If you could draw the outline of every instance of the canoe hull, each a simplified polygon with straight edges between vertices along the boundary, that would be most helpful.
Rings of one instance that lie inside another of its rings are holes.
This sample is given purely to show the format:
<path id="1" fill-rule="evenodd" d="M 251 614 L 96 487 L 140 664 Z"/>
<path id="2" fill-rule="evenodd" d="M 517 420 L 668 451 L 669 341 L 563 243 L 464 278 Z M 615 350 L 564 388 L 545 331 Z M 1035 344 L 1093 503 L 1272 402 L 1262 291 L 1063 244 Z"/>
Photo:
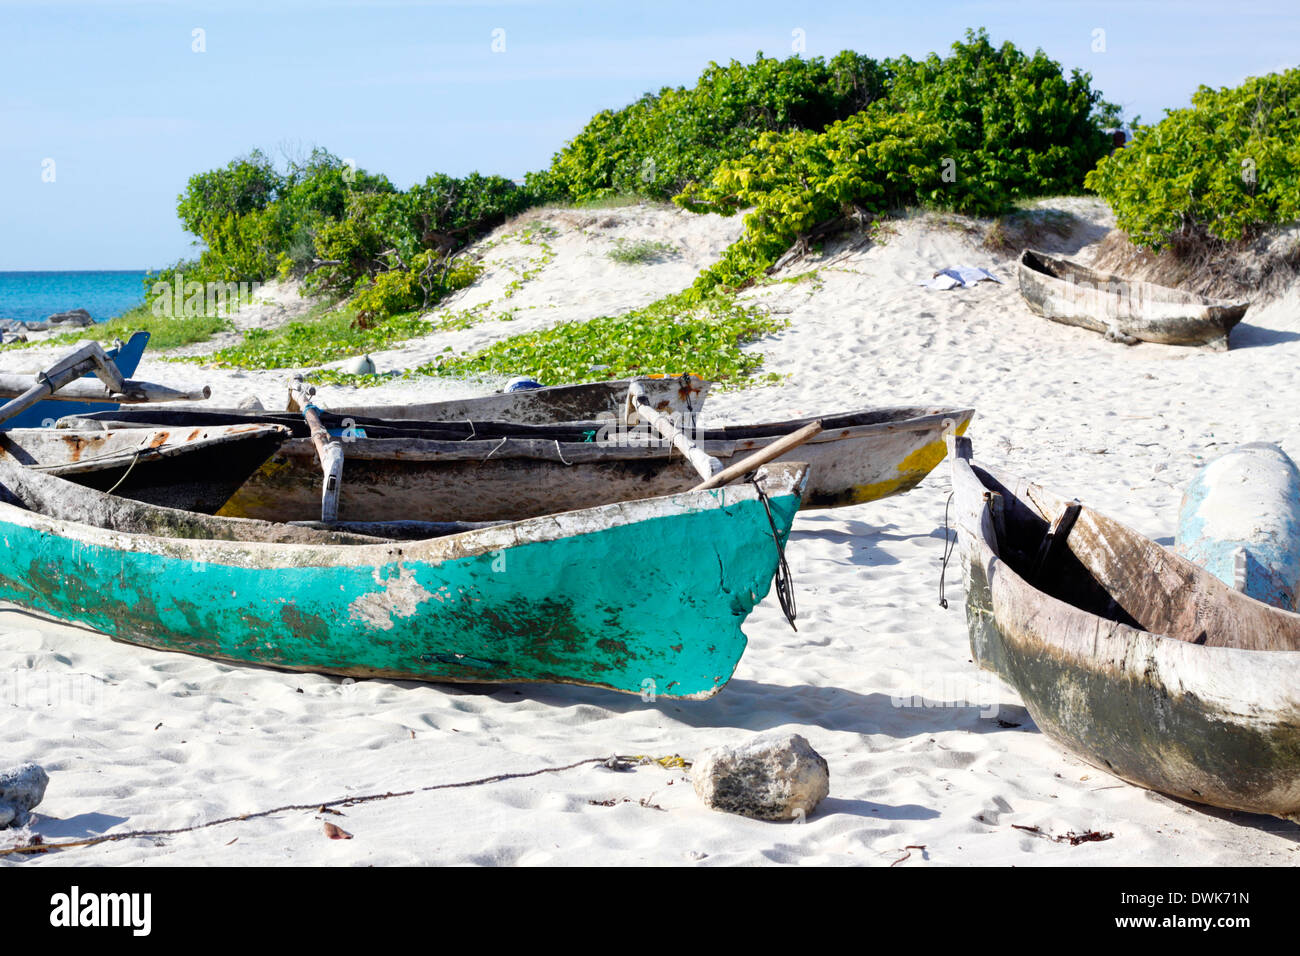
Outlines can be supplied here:
<path id="1" fill-rule="evenodd" d="M 591 423 L 592 443 L 532 439 L 455 442 L 357 439 L 347 442 L 339 514 L 348 521 L 384 521 L 396 519 L 481 521 L 511 520 L 690 490 L 701 478 L 681 456 L 662 443 L 602 441 L 598 423 Z M 803 508 L 827 508 L 863 503 L 905 492 L 916 486 L 945 456 L 944 431 L 949 427 L 964 434 L 974 412 L 968 409 L 949 409 L 876 424 L 853 424 L 854 416 L 829 416 L 826 431 L 777 460 L 798 460 L 809 464 L 809 482 L 803 498 Z M 307 438 L 288 441 L 225 504 L 222 515 L 282 521 L 312 521 L 320 515 L 321 475 L 315 448 Z M 802 419 L 773 426 L 765 436 L 750 435 L 761 427 L 704 431 L 702 447 L 725 465 L 740 459 L 809 421 Z"/>
<path id="2" fill-rule="evenodd" d="M 289 436 L 289 429 L 274 425 L 244 424 L 206 428 L 170 429 L 120 429 L 88 431 L 43 428 L 15 429 L 0 433 L 0 458 L 45 471 L 87 488 L 113 492 L 131 500 L 213 515 L 255 473 Z"/>
<path id="3" fill-rule="evenodd" d="M 1052 321 L 1082 327 L 1120 340 L 1133 339 L 1162 344 L 1210 347 L 1217 350 L 1227 350 L 1230 332 L 1243 318 L 1249 303 L 1213 299 L 1180 290 L 1099 271 L 1064 258 L 1030 250 L 1023 251 L 1017 270 L 1021 294 L 1031 311 Z"/>
<path id="4" fill-rule="evenodd" d="M 1190 483 L 1182 499 L 1175 550 L 1228 584 L 1260 601 L 1293 611 L 1300 591 L 1300 471 L 1280 447 L 1265 443 L 1244 444 L 1209 463 Z"/>
<path id="5" fill-rule="evenodd" d="M 966 591 L 966 611 L 973 659 L 1016 689 L 1041 732 L 1087 762 L 1133 784 L 1193 802 L 1295 819 L 1300 813 L 1300 650 L 1251 650 L 1237 646 L 1209 646 L 1154 633 L 1083 610 L 1039 591 L 998 555 L 994 512 L 983 493 L 1000 485 L 1003 497 L 1035 502 L 1047 515 L 1058 514 L 1066 503 L 1038 487 L 981 468 L 994 484 L 982 482 L 966 462 L 955 462 L 954 482 Z M 1262 629 L 1293 646 L 1300 637 L 1300 617 L 1260 605 L 1238 594 L 1226 599 L 1224 586 L 1176 556 L 1150 545 L 1168 556 L 1169 564 L 1136 563 L 1125 572 L 1144 587 L 1174 578 L 1198 581 L 1196 601 L 1227 601 L 1223 620 L 1237 623 L 1243 630 Z M 1071 537 L 1080 536 L 1079 548 L 1114 524 L 1085 509 Z"/>
<path id="6" fill-rule="evenodd" d="M 655 499 L 497 527 L 426 541 L 340 547 L 166 538 L 90 528 L 0 504 L 0 533 L 9 548 L 0 575 L 0 598 L 59 618 L 81 622 L 126 642 L 229 661 L 354 676 L 440 681 L 577 683 L 652 696 L 702 698 L 715 694 L 730 677 L 747 643 L 739 625 L 768 590 L 778 557 L 766 510 L 750 485 Z M 806 471 L 780 468 L 763 476 L 779 536 L 788 536 Z"/>
<path id="7" fill-rule="evenodd" d="M 621 415 L 625 406 L 631 379 L 550 387 L 490 395 L 466 399 L 404 405 L 361 405 L 332 408 L 337 414 L 398 420 L 447 421 L 482 420 L 507 421 L 523 424 L 547 424 L 593 420 L 604 414 Z M 699 415 L 711 384 L 693 375 L 675 377 L 665 376 L 638 378 L 651 405 L 665 415 Z"/>

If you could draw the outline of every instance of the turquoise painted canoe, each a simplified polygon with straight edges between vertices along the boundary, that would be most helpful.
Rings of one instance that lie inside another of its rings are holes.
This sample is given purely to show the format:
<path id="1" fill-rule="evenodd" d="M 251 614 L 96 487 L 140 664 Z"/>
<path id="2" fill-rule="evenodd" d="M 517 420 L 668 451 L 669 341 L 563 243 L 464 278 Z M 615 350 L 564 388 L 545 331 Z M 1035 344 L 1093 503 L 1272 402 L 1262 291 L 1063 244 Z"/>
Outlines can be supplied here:
<path id="1" fill-rule="evenodd" d="M 806 482 L 807 465 L 778 463 L 760 470 L 755 482 L 620 503 L 413 541 L 385 539 L 252 520 L 211 517 L 120 499 L 0 461 L 0 534 L 6 548 L 0 570 L 0 599 L 66 620 L 82 622 L 119 640 L 222 660 L 352 676 L 479 682 L 563 682 L 673 698 L 707 698 L 727 683 L 747 643 L 740 625 L 768 590 L 779 560 L 775 535 L 785 542 Z"/>

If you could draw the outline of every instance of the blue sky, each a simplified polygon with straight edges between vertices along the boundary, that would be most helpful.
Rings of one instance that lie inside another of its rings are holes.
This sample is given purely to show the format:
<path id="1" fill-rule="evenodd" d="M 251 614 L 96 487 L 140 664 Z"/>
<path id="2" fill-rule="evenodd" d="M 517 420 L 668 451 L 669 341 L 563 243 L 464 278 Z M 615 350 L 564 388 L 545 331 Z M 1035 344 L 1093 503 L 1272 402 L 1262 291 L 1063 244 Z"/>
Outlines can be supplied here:
<path id="1" fill-rule="evenodd" d="M 1149 121 L 1186 102 L 1197 85 L 1233 85 L 1247 76 L 1295 66 L 1300 58 L 1300 17 L 1293 2 L 1041 2 L 927 3 L 823 2 L 807 6 L 781 2 L 493 2 L 463 3 L 411 0 L 264 0 L 16 3 L 0 0 L 0 269 L 155 269 L 191 252 L 190 241 L 175 217 L 176 198 L 191 174 L 220 165 L 258 145 L 273 155 L 323 146 L 406 187 L 437 170 L 460 175 L 473 170 L 516 177 L 541 166 L 596 110 L 624 105 L 649 89 L 691 83 L 708 61 L 790 55 L 793 31 L 803 30 L 807 56 L 828 56 L 848 47 L 876 57 L 944 51 L 970 27 L 986 26 L 995 44 L 1009 39 L 1027 51 L 1039 47 L 1068 68 L 1086 69 L 1107 98 Z M 493 52 L 493 30 L 504 30 L 504 51 Z M 202 29 L 205 52 L 193 52 L 195 29 Z M 1104 51 L 1094 51 L 1096 30 L 1104 31 Z M 54 182 L 42 179 L 52 159 Z"/>

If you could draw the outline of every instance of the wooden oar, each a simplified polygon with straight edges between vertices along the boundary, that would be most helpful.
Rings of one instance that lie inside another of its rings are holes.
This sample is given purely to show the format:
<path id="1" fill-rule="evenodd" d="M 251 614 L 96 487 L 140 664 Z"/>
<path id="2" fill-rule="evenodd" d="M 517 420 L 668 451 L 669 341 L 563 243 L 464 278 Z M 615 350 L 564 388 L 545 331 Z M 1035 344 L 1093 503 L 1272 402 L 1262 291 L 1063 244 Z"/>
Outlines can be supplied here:
<path id="1" fill-rule="evenodd" d="M 821 421 L 815 421 L 791 433 L 764 447 L 742 460 L 723 469 L 692 488 L 692 491 L 705 490 L 720 487 L 740 478 L 762 465 L 782 456 L 789 451 L 814 437 L 824 429 Z"/>
<path id="2" fill-rule="evenodd" d="M 88 372 L 93 372 L 109 391 L 122 391 L 125 386 L 125 379 L 98 342 L 92 341 L 65 356 L 48 369 L 37 374 L 35 383 L 26 388 L 23 392 L 0 408 L 0 422 L 8 420 L 48 397 Z"/>
<path id="3" fill-rule="evenodd" d="M 718 459 L 708 454 L 678 429 L 667 417 L 652 406 L 641 384 L 634 380 L 629 387 L 626 420 L 629 426 L 637 424 L 638 416 L 646 419 L 662 436 L 673 444 L 704 479 L 708 479 L 723 470 L 723 465 Z"/>
<path id="4" fill-rule="evenodd" d="M 338 500 L 341 489 L 342 472 L 344 461 L 344 451 L 341 443 L 330 435 L 323 425 L 317 407 L 310 401 L 316 389 L 305 385 L 299 376 L 290 387 L 291 394 L 300 407 L 319 458 L 324 476 L 322 492 L 321 521 L 328 524 L 336 522 L 338 518 Z"/>

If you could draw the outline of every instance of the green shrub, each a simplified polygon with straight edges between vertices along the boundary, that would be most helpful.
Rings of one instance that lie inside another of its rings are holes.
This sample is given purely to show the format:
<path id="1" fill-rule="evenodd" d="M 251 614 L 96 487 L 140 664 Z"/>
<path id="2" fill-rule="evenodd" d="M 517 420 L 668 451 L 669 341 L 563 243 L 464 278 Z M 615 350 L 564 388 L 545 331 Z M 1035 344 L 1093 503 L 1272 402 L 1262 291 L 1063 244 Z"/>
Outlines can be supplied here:
<path id="1" fill-rule="evenodd" d="M 1114 209 L 1118 225 L 1136 244 L 1157 250 L 1172 240 L 1210 237 L 1224 242 L 1251 238 L 1267 225 L 1300 220 L 1300 68 L 1283 72 L 1249 79 L 1238 87 L 1215 89 L 1202 86 L 1192 97 L 1192 107 L 1170 111 L 1160 123 L 1136 127 L 1131 143 L 1100 163 L 1087 177 L 1087 185 L 1105 198 Z"/>
<path id="2" fill-rule="evenodd" d="M 864 110 L 821 131 L 765 132 L 744 155 L 720 163 L 708 184 L 690 184 L 673 200 L 691 211 L 730 214 L 751 206 L 744 233 L 696 283 L 693 294 L 745 286 L 795 243 L 831 233 L 850 222 L 884 214 L 904 206 L 923 205 L 973 214 L 993 214 L 1024 198 L 1079 190 L 1087 171 L 1110 145 L 1104 128 L 1115 119 L 1116 109 L 1090 88 L 1090 77 L 1075 70 L 1066 81 L 1059 66 L 1040 51 L 1030 58 L 1008 43 L 995 49 L 982 30 L 955 44 L 951 56 L 916 62 L 905 57 L 885 62 L 887 93 Z"/>
<path id="3" fill-rule="evenodd" d="M 715 211 L 729 216 L 744 207 L 754 207 L 745 217 L 745 233 L 726 250 L 721 260 L 696 279 L 693 295 L 704 295 L 717 286 L 733 289 L 741 287 L 774 262 L 801 235 L 858 211 L 880 214 L 916 201 L 919 196 L 941 200 L 943 191 L 941 158 L 950 151 L 951 140 L 946 130 L 923 114 L 894 114 L 874 107 L 819 133 L 764 134 L 746 158 L 722 164 L 707 188 L 688 187 L 678 198 L 679 204 L 694 211 Z"/>
<path id="4" fill-rule="evenodd" d="M 1092 89 L 1090 75 L 1074 69 L 1067 79 L 1060 65 L 1038 50 L 1031 57 L 1008 42 L 995 49 L 983 30 L 966 32 L 965 42 L 955 42 L 947 58 L 932 54 L 922 62 L 903 57 L 888 61 L 892 79 L 888 100 L 891 111 L 921 112 L 948 131 L 951 137 L 952 179 L 939 194 L 919 197 L 936 205 L 969 215 L 992 215 L 1005 210 L 1017 199 L 1078 192 L 1086 175 L 1108 151 L 1112 141 L 1105 129 L 1118 124 L 1118 107 L 1102 100 L 1100 92 Z"/>
<path id="5" fill-rule="evenodd" d="M 733 61 L 724 67 L 712 62 L 692 88 L 664 88 L 657 94 L 648 94 L 621 110 L 601 112 L 555 156 L 549 170 L 528 176 L 528 187 L 537 197 L 581 203 L 627 193 L 667 200 L 693 182 L 707 180 L 721 162 L 739 155 L 763 132 L 802 129 L 819 130 L 862 109 L 884 94 L 886 79 L 884 67 L 867 57 L 846 50 L 828 63 L 821 58 L 779 60 L 758 55 L 752 65 Z"/>

